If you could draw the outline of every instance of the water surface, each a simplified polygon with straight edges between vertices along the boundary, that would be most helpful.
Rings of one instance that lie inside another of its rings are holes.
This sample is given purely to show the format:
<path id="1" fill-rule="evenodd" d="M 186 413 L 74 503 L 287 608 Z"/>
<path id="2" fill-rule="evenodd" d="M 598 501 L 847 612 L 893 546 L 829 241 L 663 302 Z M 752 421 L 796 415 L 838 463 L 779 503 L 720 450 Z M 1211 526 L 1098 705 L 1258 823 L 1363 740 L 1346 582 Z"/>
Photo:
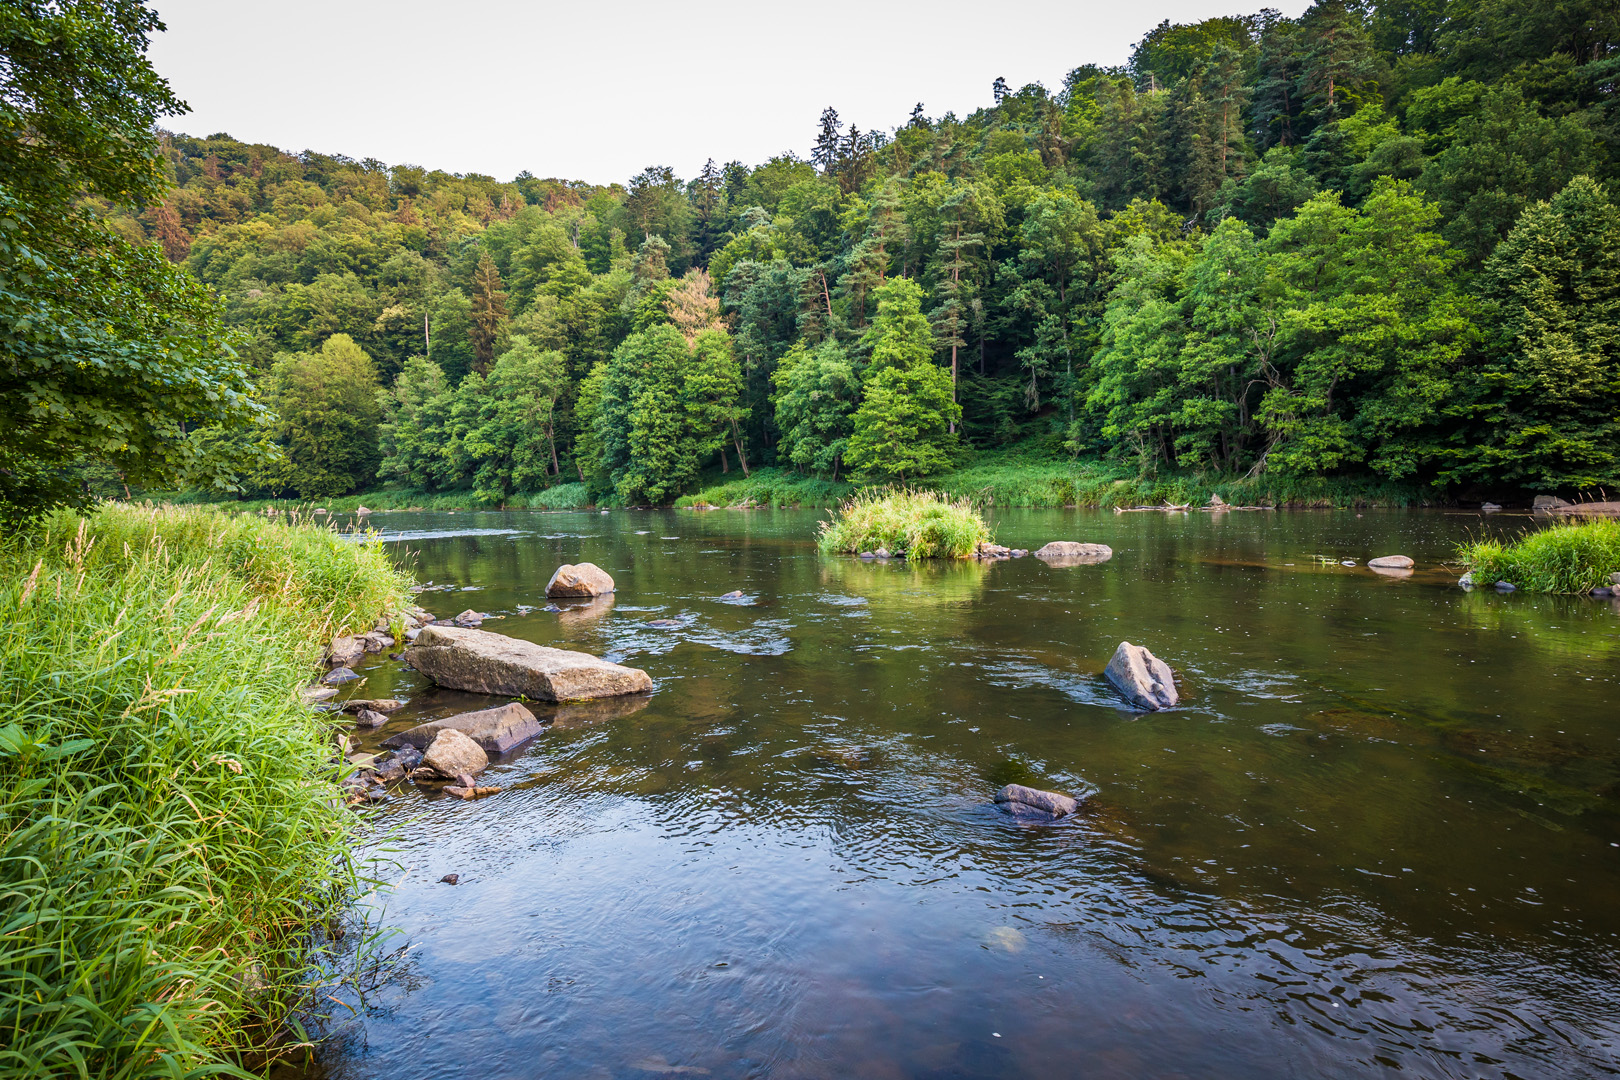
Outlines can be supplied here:
<path id="1" fill-rule="evenodd" d="M 312 1077 L 1002 1077 L 1025 1071 L 1084 1077 L 1603 1076 L 1620 1070 L 1620 616 L 1607 602 L 1460 590 L 1444 562 L 1465 535 L 1528 528 L 1528 520 L 1439 513 L 1144 514 L 1020 511 L 995 515 L 998 541 L 1031 549 L 1056 538 L 1108 543 L 1117 554 L 1103 566 L 1051 568 L 1035 560 L 914 566 L 822 557 L 813 546 L 815 512 L 382 513 L 371 518 L 424 583 L 423 606 L 444 617 L 469 607 L 499 616 L 484 628 L 642 666 L 658 684 L 653 696 L 556 710 L 554 728 L 486 773 L 504 793 L 471 805 L 402 787 L 378 818 L 402 837 L 380 903 L 409 950 L 383 983 L 357 996 L 304 1075 Z M 1125 710 L 1099 674 L 1119 640 L 1145 644 L 1176 668 L 1185 700 L 1178 710 L 1145 716 Z M 387 658 L 374 658 L 360 694 L 410 699 L 367 746 L 414 722 L 495 702 L 434 688 Z M 1013 825 L 989 799 L 1013 780 L 1092 797 L 1078 820 L 1048 828 Z M 613 603 L 546 613 L 543 585 L 558 563 L 590 560 L 616 577 Z M 1417 574 L 1383 577 L 1358 564 L 1395 552 L 1418 559 Z"/>

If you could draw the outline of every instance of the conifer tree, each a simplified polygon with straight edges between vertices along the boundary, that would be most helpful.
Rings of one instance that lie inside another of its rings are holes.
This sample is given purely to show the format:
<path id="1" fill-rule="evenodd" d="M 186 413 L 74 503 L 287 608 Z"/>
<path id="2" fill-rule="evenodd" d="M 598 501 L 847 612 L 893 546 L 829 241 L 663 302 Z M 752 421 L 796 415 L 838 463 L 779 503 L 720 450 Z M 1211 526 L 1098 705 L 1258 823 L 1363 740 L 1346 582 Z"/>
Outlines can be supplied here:
<path id="1" fill-rule="evenodd" d="M 506 305 L 507 293 L 503 290 L 500 274 L 488 251 L 481 252 L 474 278 L 470 316 L 471 320 L 471 340 L 474 356 L 474 370 L 481 373 L 487 371 L 504 343 L 508 320 Z"/>

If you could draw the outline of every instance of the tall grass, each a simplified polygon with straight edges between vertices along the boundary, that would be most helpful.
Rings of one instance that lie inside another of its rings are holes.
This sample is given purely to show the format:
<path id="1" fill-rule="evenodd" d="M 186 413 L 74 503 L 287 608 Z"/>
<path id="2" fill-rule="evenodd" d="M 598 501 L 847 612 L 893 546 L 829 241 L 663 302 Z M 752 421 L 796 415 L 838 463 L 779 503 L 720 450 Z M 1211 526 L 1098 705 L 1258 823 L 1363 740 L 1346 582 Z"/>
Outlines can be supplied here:
<path id="1" fill-rule="evenodd" d="M 278 1036 L 310 971 L 311 924 L 334 912 L 357 882 L 349 854 L 355 821 L 338 801 L 329 736 L 295 691 L 313 672 L 323 640 L 408 604 L 408 583 L 380 551 L 315 527 L 280 525 L 198 509 L 116 506 L 81 517 L 62 513 L 0 547 L 0 1076 L 193 1077 L 217 1074 Z"/>
<path id="2" fill-rule="evenodd" d="M 683 496 L 675 502 L 677 507 L 791 507 L 795 506 L 826 507 L 835 506 L 855 490 L 855 486 L 846 482 L 805 477 L 786 469 L 766 467 L 754 469 L 748 478 L 737 473 L 717 484 L 712 484 L 691 495 Z"/>
<path id="3" fill-rule="evenodd" d="M 855 553 L 883 550 L 904 551 L 908 560 L 943 557 L 958 558 L 970 556 L 978 543 L 989 539 L 989 530 L 982 516 L 969 500 L 946 498 L 931 490 L 860 493 L 842 504 L 834 518 L 821 524 L 819 546 L 826 552 Z"/>
<path id="4" fill-rule="evenodd" d="M 1526 591 L 1583 594 L 1608 583 L 1609 575 L 1620 572 L 1620 521 L 1601 520 L 1583 523 L 1559 525 L 1532 532 L 1516 541 L 1485 540 L 1459 545 L 1458 558 L 1468 566 L 1474 580 L 1484 585 L 1504 580 Z"/>

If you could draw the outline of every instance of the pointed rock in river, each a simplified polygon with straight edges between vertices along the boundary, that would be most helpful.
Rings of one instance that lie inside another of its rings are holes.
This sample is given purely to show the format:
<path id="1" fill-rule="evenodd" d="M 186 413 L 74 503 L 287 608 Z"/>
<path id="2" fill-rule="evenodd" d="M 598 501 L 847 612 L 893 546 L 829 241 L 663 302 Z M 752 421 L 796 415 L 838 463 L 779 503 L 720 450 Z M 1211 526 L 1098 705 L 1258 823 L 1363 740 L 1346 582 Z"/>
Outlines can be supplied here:
<path id="1" fill-rule="evenodd" d="M 1179 701 L 1179 696 L 1170 667 L 1144 647 L 1122 641 L 1105 669 L 1105 676 L 1131 705 L 1147 711 L 1157 711 L 1175 706 Z"/>
<path id="2" fill-rule="evenodd" d="M 584 653 L 546 647 L 491 632 L 435 625 L 425 629 L 405 655 L 406 663 L 441 686 L 494 695 L 523 697 L 543 701 L 569 701 L 647 692 L 653 688 L 652 680 L 644 671 L 615 664 Z"/>

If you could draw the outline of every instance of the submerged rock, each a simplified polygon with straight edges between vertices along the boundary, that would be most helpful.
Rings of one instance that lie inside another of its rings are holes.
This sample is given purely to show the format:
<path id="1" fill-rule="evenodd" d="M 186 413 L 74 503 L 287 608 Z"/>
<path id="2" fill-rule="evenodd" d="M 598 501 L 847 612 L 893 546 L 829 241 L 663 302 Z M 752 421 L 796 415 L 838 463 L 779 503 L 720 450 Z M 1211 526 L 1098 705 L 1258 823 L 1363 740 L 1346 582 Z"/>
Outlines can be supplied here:
<path id="1" fill-rule="evenodd" d="M 330 671 L 323 677 L 322 682 L 333 686 L 363 678 L 346 666 L 340 666 Z"/>
<path id="2" fill-rule="evenodd" d="M 1103 673 L 1127 701 L 1134 706 L 1149 711 L 1156 711 L 1175 706 L 1179 701 L 1179 696 L 1170 667 L 1144 647 L 1122 641 Z"/>
<path id="3" fill-rule="evenodd" d="M 1414 559 L 1401 555 L 1394 555 L 1375 558 L 1368 561 L 1367 566 L 1374 569 L 1411 569 L 1414 565 Z"/>
<path id="4" fill-rule="evenodd" d="M 529 709 L 519 703 L 510 703 L 494 708 L 460 714 L 420 724 L 392 736 L 383 742 L 384 747 L 407 747 L 424 748 L 430 746 L 442 730 L 456 730 L 468 736 L 487 753 L 496 754 L 504 753 L 543 732 L 544 726 Z"/>
<path id="5" fill-rule="evenodd" d="M 995 801 L 999 809 L 1020 819 L 1033 820 L 1051 820 L 1073 814 L 1078 808 L 1079 802 L 1072 797 L 1058 793 L 1036 789 L 1017 784 L 1008 784 L 995 794 Z"/>
<path id="6" fill-rule="evenodd" d="M 1488 513 L 1498 512 L 1502 510 L 1502 506 L 1492 502 L 1486 502 L 1481 505 L 1481 511 Z"/>
<path id="7" fill-rule="evenodd" d="M 439 732 L 423 754 L 423 766 L 444 777 L 454 778 L 464 774 L 474 775 L 488 767 L 489 761 L 487 754 L 475 741 L 463 732 L 453 729 L 444 729 Z"/>
<path id="8" fill-rule="evenodd" d="M 494 695 L 523 697 L 541 701 L 570 701 L 644 692 L 653 689 L 652 680 L 644 671 L 615 664 L 584 653 L 551 648 L 481 630 L 434 626 L 427 628 L 405 655 L 407 664 L 442 686 Z"/>
<path id="9" fill-rule="evenodd" d="M 374 699 L 352 698 L 342 703 L 340 707 L 343 711 L 352 712 L 358 712 L 362 710 L 369 710 L 386 714 L 396 711 L 403 707 L 404 703 L 397 699 Z"/>
<path id="10" fill-rule="evenodd" d="M 564 564 L 556 570 L 546 585 L 547 598 L 567 598 L 592 597 L 615 592 L 615 584 L 611 576 L 594 564 L 586 562 L 579 564 Z"/>
<path id="11" fill-rule="evenodd" d="M 1064 567 L 1084 565 L 1096 565 L 1111 559 L 1113 552 L 1108 545 L 1069 541 L 1051 542 L 1034 552 L 1035 557 L 1054 567 Z"/>
<path id="12" fill-rule="evenodd" d="M 733 590 L 727 593 L 723 594 L 718 598 L 725 600 L 736 599 L 742 599 L 745 594 L 740 590 Z"/>

